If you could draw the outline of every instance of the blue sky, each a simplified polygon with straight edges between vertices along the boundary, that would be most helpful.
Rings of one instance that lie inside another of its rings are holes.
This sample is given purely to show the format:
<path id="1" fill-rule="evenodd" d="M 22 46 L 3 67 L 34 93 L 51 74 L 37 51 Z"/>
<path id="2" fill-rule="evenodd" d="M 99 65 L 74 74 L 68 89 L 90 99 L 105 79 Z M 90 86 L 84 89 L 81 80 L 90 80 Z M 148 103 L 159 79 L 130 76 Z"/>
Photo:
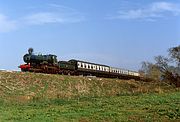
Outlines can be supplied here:
<path id="1" fill-rule="evenodd" d="M 59 60 L 63 60 L 76 59 L 99 63 L 117 67 L 135 70 L 138 70 L 142 61 L 153 61 L 154 56 L 161 55 L 167 55 L 167 49 L 173 46 L 176 46 L 180 44 L 180 0 L 103 0 L 15 0 L 0 0 L 0 58 L 1 56 L 0 65 L 0 69 L 14 70 L 18 70 L 17 66 L 23 63 L 22 57 L 27 51 L 28 47 L 33 47 L 36 53 L 50 54 L 56 54 Z"/>

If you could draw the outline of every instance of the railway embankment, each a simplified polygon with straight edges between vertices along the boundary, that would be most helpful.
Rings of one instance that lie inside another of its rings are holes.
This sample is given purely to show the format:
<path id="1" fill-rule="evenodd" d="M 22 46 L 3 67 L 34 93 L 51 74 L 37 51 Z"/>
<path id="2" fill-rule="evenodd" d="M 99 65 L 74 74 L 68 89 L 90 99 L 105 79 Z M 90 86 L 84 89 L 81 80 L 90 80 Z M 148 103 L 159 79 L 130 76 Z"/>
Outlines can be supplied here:
<path id="1" fill-rule="evenodd" d="M 86 77 L 78 76 L 56 75 L 48 74 L 34 73 L 16 72 L 12 72 L 0 71 L 0 97 L 4 99 L 4 100 L 11 101 L 24 102 L 36 99 L 46 98 L 50 99 L 59 98 L 69 98 L 67 99 L 73 98 L 92 97 L 115 96 L 132 95 L 136 95 L 146 93 L 162 93 L 171 91 L 176 90 L 174 87 L 169 85 L 165 83 L 155 82 L 147 82 L 131 80 L 112 79 L 108 78 Z"/>
<path id="2" fill-rule="evenodd" d="M 14 121 L 23 122 L 25 121 L 42 122 L 46 121 L 51 122 L 67 121 L 80 122 L 89 122 L 100 121 L 115 122 L 122 121 L 126 122 L 133 121 L 160 121 L 164 122 L 169 121 L 180 121 L 179 99 L 180 94 L 179 90 L 174 87 L 164 83 L 154 82 L 147 82 L 131 80 L 112 79 L 91 77 L 74 76 L 54 75 L 47 74 L 18 72 L 8 71 L 0 71 L 0 121 Z"/>

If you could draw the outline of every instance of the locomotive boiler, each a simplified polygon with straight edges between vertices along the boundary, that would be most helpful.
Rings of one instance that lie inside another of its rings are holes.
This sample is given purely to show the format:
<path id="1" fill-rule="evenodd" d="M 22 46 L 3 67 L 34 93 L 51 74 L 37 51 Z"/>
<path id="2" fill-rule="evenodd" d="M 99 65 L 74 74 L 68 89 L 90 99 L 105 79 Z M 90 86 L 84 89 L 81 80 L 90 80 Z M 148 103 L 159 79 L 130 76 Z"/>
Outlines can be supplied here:
<path id="1" fill-rule="evenodd" d="M 48 54 L 50 55 L 45 55 L 39 54 L 37 55 L 33 54 L 33 48 L 29 48 L 28 50 L 28 54 L 25 54 L 23 57 L 24 62 L 28 64 L 28 63 L 35 64 L 42 64 L 40 63 L 55 65 L 57 64 L 57 56 L 56 55 Z"/>

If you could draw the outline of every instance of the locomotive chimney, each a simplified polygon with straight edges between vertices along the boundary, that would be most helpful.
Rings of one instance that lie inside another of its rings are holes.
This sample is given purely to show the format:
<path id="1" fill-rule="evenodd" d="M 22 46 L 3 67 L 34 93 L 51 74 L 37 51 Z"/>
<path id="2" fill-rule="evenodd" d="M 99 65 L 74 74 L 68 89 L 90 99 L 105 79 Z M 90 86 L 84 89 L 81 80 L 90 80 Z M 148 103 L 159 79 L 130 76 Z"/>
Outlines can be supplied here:
<path id="1" fill-rule="evenodd" d="M 28 52 L 31 56 L 33 52 L 33 48 L 29 48 L 28 51 Z"/>

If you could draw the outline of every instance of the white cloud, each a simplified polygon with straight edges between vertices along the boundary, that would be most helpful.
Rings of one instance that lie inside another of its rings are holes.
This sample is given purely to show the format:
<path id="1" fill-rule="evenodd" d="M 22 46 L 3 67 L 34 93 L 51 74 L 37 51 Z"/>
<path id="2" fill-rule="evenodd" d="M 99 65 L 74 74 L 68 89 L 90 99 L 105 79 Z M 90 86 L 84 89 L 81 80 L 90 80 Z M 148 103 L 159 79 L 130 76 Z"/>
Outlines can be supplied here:
<path id="1" fill-rule="evenodd" d="M 16 29 L 17 28 L 17 24 L 16 21 L 12 20 L 10 20 L 7 18 L 8 17 L 2 14 L 0 14 L 0 30 L 1 34 L 3 32 L 8 32 Z"/>
<path id="2" fill-rule="evenodd" d="M 60 23 L 64 22 L 64 18 L 58 17 L 58 15 L 52 13 L 44 12 L 39 12 L 41 13 L 36 13 L 25 17 L 26 22 L 30 24 L 39 24 L 54 23 Z"/>
<path id="3" fill-rule="evenodd" d="M 49 7 L 53 7 L 55 9 L 62 10 L 66 10 L 67 13 L 67 11 L 79 13 L 77 10 L 69 7 L 57 4 L 51 3 L 53 4 L 48 4 Z"/>
<path id="4" fill-rule="evenodd" d="M 62 13 L 54 12 L 38 12 L 40 13 L 35 13 L 27 16 L 24 18 L 27 24 L 31 24 L 40 25 L 44 24 L 57 23 L 73 23 L 83 21 L 84 17 L 77 15 L 70 15 Z"/>
<path id="5" fill-rule="evenodd" d="M 38 12 L 28 15 L 25 17 L 24 16 L 25 21 L 29 24 L 37 24 L 41 25 L 42 24 L 59 23 L 74 23 L 79 22 L 84 20 L 84 16 L 80 15 L 82 14 L 76 10 L 72 8 L 56 4 L 48 4 L 48 5 L 50 8 L 50 10 L 47 10 L 42 12 Z"/>
<path id="6" fill-rule="evenodd" d="M 0 13 L 0 33 L 2 33 L 11 31 L 21 28 L 19 27 L 24 27 L 36 25 L 55 24 L 53 23 L 58 24 L 71 23 L 75 23 L 80 22 L 84 20 L 84 16 L 80 15 L 82 14 L 80 13 L 74 9 L 67 7 L 59 5 L 53 4 L 52 4 L 48 6 L 50 6 L 51 7 L 44 10 L 45 11 L 41 10 L 37 9 L 38 8 L 33 8 L 32 12 L 33 11 L 37 11 L 32 13 L 26 13 L 28 14 L 21 16 L 23 17 L 15 18 L 14 20 L 10 20 L 9 17 L 4 15 L 5 14 Z M 42 7 L 41 9 L 43 9 Z"/>
<path id="7" fill-rule="evenodd" d="M 164 18 L 168 16 L 179 16 L 180 14 L 180 6 L 177 4 L 172 3 L 168 2 L 154 2 L 147 6 L 142 7 L 144 8 L 133 9 L 125 11 L 124 10 L 120 10 L 116 13 L 118 14 L 112 17 L 109 17 L 109 19 L 141 19 L 145 20 L 154 21 L 158 19 L 159 18 Z"/>

